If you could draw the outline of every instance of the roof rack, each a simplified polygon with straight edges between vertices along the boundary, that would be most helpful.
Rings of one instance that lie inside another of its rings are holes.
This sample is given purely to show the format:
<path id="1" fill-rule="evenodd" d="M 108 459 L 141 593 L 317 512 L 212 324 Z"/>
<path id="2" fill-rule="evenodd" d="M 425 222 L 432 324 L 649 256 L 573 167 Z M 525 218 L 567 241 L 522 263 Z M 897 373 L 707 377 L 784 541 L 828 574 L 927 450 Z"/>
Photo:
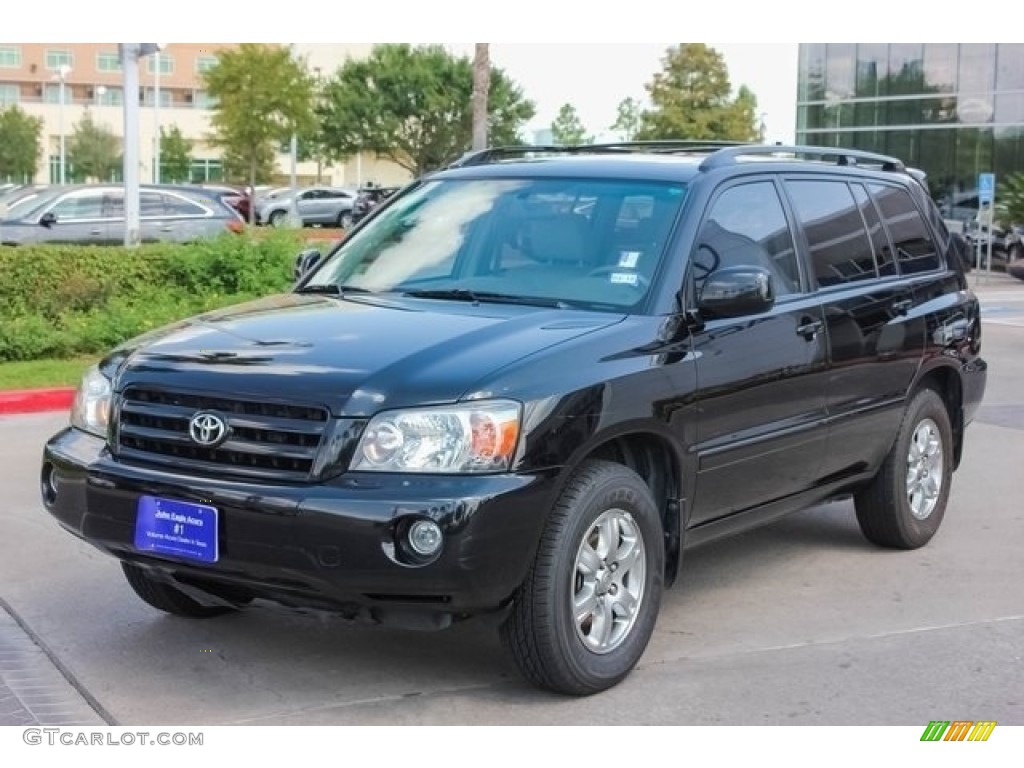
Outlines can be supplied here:
<path id="1" fill-rule="evenodd" d="M 908 172 L 901 160 L 893 157 L 859 150 L 805 145 L 759 144 L 735 141 L 703 140 L 652 140 L 576 145 L 525 145 L 496 147 L 467 153 L 447 167 L 452 168 L 483 165 L 504 160 L 538 155 L 627 154 L 637 152 L 664 154 L 708 154 L 699 167 L 702 172 L 738 163 L 743 157 L 760 156 L 770 159 L 774 156 L 781 161 L 791 157 L 831 162 L 839 166 L 875 166 L 884 171 Z"/>
<path id="2" fill-rule="evenodd" d="M 544 154 L 563 155 L 586 154 L 627 154 L 637 152 L 670 153 L 704 153 L 717 151 L 724 148 L 733 148 L 747 146 L 758 146 L 738 141 L 702 140 L 651 140 L 649 141 L 630 141 L 573 145 L 521 145 L 494 147 L 474 152 L 468 152 L 447 167 L 452 168 L 482 165 L 503 160 Z"/>
<path id="3" fill-rule="evenodd" d="M 840 166 L 863 165 L 875 165 L 886 171 L 906 171 L 902 161 L 893 157 L 864 151 L 830 147 L 794 145 L 765 145 L 749 144 L 742 146 L 723 148 L 708 156 L 700 165 L 700 170 L 705 171 L 734 164 L 743 156 L 769 155 L 813 156 L 822 161 L 831 161 Z"/>

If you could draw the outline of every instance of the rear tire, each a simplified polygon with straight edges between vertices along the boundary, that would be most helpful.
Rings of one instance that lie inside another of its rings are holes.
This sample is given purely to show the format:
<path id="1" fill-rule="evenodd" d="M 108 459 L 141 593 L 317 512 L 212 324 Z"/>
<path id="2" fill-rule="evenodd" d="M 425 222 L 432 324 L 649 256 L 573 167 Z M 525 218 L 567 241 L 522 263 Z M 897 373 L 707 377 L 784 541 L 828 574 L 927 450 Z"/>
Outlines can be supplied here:
<path id="1" fill-rule="evenodd" d="M 501 626 L 501 637 L 524 676 L 537 686 L 563 694 L 588 695 L 608 689 L 626 677 L 640 659 L 653 632 L 660 604 L 663 581 L 664 555 L 663 532 L 658 509 L 645 482 L 633 471 L 616 463 L 592 460 L 583 464 L 571 477 L 547 520 L 534 563 L 514 599 L 510 613 Z"/>
<path id="2" fill-rule="evenodd" d="M 351 211 L 344 211 L 339 214 L 337 221 L 338 227 L 344 230 L 350 229 L 353 225 L 353 219 Z"/>
<path id="3" fill-rule="evenodd" d="M 872 482 L 855 496 L 856 515 L 862 532 L 868 540 L 880 546 L 903 549 L 913 549 L 925 545 L 937 531 L 943 519 L 950 489 L 953 466 L 953 445 L 949 414 L 942 398 L 933 389 L 922 389 L 913 396 L 908 405 L 895 442 Z"/>
<path id="4" fill-rule="evenodd" d="M 202 605 L 171 585 L 153 578 L 142 567 L 122 561 L 122 569 L 129 584 L 138 596 L 152 607 L 174 615 L 191 618 L 210 618 L 233 612 L 234 609 L 224 606 L 206 606 Z"/>

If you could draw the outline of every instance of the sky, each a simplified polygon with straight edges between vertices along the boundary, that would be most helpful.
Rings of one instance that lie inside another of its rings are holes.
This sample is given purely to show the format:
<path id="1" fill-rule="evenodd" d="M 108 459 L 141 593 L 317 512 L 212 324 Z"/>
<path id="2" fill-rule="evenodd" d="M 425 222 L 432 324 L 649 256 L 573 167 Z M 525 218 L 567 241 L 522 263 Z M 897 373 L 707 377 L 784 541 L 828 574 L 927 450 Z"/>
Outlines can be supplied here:
<path id="1" fill-rule="evenodd" d="M 646 97 L 644 86 L 662 67 L 662 60 L 669 43 L 492 43 L 490 49 L 492 63 L 502 68 L 536 104 L 537 113 L 529 127 L 533 129 L 549 128 L 563 103 L 572 103 L 589 133 L 599 135 L 615 123 L 617 103 L 630 96 L 643 101 Z M 747 85 L 758 98 L 758 116 L 765 121 L 767 141 L 795 141 L 798 44 L 792 43 L 714 43 L 709 45 L 724 55 L 734 93 L 742 83 Z M 451 50 L 472 55 L 473 44 L 449 44 Z"/>

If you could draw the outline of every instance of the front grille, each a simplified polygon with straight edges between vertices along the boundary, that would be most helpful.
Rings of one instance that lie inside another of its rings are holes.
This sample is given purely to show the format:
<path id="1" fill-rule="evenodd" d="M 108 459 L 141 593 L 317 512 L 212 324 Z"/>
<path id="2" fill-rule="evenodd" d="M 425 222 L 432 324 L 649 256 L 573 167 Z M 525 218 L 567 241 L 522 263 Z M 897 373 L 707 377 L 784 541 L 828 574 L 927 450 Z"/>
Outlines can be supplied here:
<path id="1" fill-rule="evenodd" d="M 118 455 L 122 460 L 194 469 L 214 474 L 232 474 L 289 479 L 307 479 L 311 474 L 320 444 L 327 428 L 329 415 L 323 407 L 173 392 L 151 388 L 131 387 L 125 391 L 119 404 L 116 440 Z M 190 419 L 199 411 L 211 411 L 221 415 L 228 426 L 228 436 L 224 442 L 212 449 L 193 442 L 189 432 Z"/>

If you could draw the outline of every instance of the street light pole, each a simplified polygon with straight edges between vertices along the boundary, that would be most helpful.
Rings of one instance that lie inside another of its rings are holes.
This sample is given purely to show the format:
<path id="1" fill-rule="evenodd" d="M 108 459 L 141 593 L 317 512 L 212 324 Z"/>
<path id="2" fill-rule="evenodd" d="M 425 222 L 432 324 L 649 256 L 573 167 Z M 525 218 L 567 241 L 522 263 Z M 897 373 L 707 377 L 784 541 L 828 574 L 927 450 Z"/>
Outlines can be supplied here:
<path id="1" fill-rule="evenodd" d="M 291 203 L 289 209 L 289 226 L 293 228 L 302 228 L 302 223 L 298 203 L 297 168 L 297 136 L 293 128 L 290 140 L 290 197 Z M 294 43 L 289 46 L 289 55 L 294 61 L 296 57 L 295 45 Z"/>
<path id="2" fill-rule="evenodd" d="M 61 185 L 66 185 L 66 141 L 64 125 L 65 86 L 67 77 L 71 73 L 71 68 L 67 64 L 63 64 L 58 68 L 59 86 L 59 113 L 58 117 L 59 129 L 59 180 Z"/>
<path id="3" fill-rule="evenodd" d="M 155 75 L 154 76 L 154 134 L 153 165 L 153 183 L 157 185 L 161 183 L 160 150 L 160 87 L 161 65 L 161 57 L 159 49 L 154 54 Z"/>
<path id="4" fill-rule="evenodd" d="M 139 121 L 139 59 L 157 52 L 160 48 L 160 44 L 150 43 L 120 43 L 119 47 L 123 73 L 124 112 L 124 150 L 123 155 L 124 201 L 125 228 L 124 233 L 124 245 L 129 248 L 138 246 L 140 237 Z"/>

